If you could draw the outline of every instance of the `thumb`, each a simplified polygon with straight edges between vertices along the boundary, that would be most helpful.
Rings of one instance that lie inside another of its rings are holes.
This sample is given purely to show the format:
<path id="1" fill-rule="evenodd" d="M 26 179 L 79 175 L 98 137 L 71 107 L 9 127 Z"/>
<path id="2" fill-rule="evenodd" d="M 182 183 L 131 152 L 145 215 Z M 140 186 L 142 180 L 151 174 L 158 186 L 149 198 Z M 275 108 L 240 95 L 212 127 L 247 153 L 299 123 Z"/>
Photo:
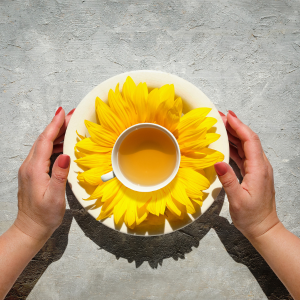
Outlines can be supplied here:
<path id="1" fill-rule="evenodd" d="M 223 186 L 226 193 L 228 197 L 229 201 L 234 200 L 234 198 L 238 196 L 243 190 L 239 183 L 237 178 L 233 170 L 227 163 L 223 162 L 219 162 L 214 165 L 215 169 L 220 181 Z"/>
<path id="2" fill-rule="evenodd" d="M 70 157 L 65 154 L 61 154 L 56 160 L 54 164 L 52 169 L 52 173 L 48 189 L 49 189 L 50 195 L 54 198 L 65 197 L 65 190 L 67 178 L 69 171 L 70 161 Z"/>

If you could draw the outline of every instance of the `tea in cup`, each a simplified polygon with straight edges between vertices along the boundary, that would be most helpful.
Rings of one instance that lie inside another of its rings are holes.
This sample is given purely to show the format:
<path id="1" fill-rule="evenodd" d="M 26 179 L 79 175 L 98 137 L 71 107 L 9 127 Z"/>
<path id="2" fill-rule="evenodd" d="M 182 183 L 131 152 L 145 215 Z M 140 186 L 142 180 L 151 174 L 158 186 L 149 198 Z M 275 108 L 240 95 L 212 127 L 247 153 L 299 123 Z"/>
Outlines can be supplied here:
<path id="1" fill-rule="evenodd" d="M 141 192 L 148 192 L 160 189 L 172 181 L 176 175 L 178 171 L 180 163 L 180 149 L 176 139 L 170 131 L 159 125 L 151 123 L 141 123 L 132 126 L 127 129 L 120 135 L 115 144 L 112 151 L 112 163 L 113 171 L 101 176 L 102 181 L 107 181 L 116 177 L 127 187 L 133 190 Z"/>

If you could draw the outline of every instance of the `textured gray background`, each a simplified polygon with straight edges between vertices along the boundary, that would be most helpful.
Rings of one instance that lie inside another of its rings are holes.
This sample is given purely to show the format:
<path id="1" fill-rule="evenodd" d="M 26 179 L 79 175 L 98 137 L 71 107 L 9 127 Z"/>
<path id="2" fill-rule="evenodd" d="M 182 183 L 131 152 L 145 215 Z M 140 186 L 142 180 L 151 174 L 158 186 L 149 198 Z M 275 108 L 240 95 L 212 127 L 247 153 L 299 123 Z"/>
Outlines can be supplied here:
<path id="1" fill-rule="evenodd" d="M 206 1 L 188 0 L 174 1 L 162 0 L 136 1 L 46 0 L 42 1 L 28 0 L 15 1 L 0 0 L 0 88 L 1 98 L 0 121 L 0 196 L 0 234 L 12 224 L 17 212 L 17 171 L 36 138 L 53 116 L 57 107 L 62 106 L 68 111 L 75 107 L 88 92 L 105 79 L 125 71 L 141 69 L 154 69 L 176 74 L 198 86 L 223 112 L 233 109 L 241 119 L 260 135 L 264 148 L 274 168 L 278 214 L 284 225 L 300 237 L 299 182 L 300 171 L 299 146 L 300 128 L 299 124 L 300 74 L 300 3 L 294 0 L 277 1 L 263 0 L 222 0 Z M 63 224 L 24 272 L 10 293 L 8 299 L 94 299 L 150 300 L 175 299 L 288 299 L 288 295 L 276 277 L 249 243 L 231 224 L 226 197 L 222 194 L 208 213 L 186 229 L 169 236 L 147 240 L 120 235 L 105 228 L 88 216 L 81 208 L 68 189 L 68 208 Z"/>

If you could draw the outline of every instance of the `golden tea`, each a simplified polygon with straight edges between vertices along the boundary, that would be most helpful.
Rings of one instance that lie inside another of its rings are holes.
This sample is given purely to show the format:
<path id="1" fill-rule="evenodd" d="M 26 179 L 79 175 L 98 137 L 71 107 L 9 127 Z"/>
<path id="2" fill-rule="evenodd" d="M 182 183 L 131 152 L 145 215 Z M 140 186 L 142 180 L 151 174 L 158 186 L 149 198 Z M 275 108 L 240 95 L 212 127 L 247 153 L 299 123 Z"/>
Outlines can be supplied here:
<path id="1" fill-rule="evenodd" d="M 176 148 L 171 138 L 161 130 L 153 128 L 140 128 L 130 133 L 123 141 L 119 149 L 118 156 L 118 162 L 121 171 L 126 178 L 133 183 L 144 186 L 151 186 L 156 185 L 166 180 L 172 173 L 176 166 Z"/>

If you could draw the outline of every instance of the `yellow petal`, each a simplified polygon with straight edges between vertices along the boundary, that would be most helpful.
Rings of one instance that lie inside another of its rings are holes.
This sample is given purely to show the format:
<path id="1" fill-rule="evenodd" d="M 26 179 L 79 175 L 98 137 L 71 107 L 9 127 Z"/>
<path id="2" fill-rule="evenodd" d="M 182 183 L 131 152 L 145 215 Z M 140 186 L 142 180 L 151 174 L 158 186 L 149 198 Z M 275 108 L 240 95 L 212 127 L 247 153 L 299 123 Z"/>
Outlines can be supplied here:
<path id="1" fill-rule="evenodd" d="M 83 157 L 76 160 L 74 161 L 79 165 L 85 167 L 91 168 L 100 167 L 104 165 L 111 165 L 111 154 L 91 154 L 93 155 L 88 155 Z"/>
<path id="2" fill-rule="evenodd" d="M 154 123 L 155 121 L 155 117 L 157 109 L 160 103 L 160 98 L 159 91 L 156 87 L 156 89 L 153 89 L 149 94 L 147 100 L 147 111 L 146 122 L 149 123 Z"/>
<path id="3" fill-rule="evenodd" d="M 196 151 L 206 147 L 214 142 L 219 139 L 220 135 L 215 133 L 208 133 L 207 135 L 206 133 L 205 139 L 197 140 L 181 144 L 180 145 L 181 152 L 183 153 L 191 151 Z M 205 129 L 206 131 L 206 128 Z"/>
<path id="4" fill-rule="evenodd" d="M 165 121 L 168 111 L 173 108 L 174 104 L 174 98 L 171 97 L 172 93 L 170 89 L 170 94 L 166 100 L 160 103 L 157 109 L 156 118 L 155 116 L 156 123 L 162 126 L 165 126 Z"/>
<path id="5" fill-rule="evenodd" d="M 181 98 L 177 98 L 174 103 L 172 108 L 168 110 L 168 111 L 165 117 L 164 126 L 165 127 L 171 132 L 174 132 L 179 124 L 182 113 L 182 102 Z"/>
<path id="6" fill-rule="evenodd" d="M 160 101 L 163 102 L 169 100 L 170 100 L 174 101 L 175 95 L 175 89 L 173 84 L 169 85 L 170 84 L 167 84 L 163 86 L 159 89 L 160 97 Z"/>
<path id="7" fill-rule="evenodd" d="M 81 140 L 87 138 L 79 134 L 77 130 L 76 129 L 76 133 Z"/>
<path id="8" fill-rule="evenodd" d="M 87 154 L 79 151 L 78 152 L 75 146 L 74 148 L 75 156 L 77 159 L 87 156 Z"/>
<path id="9" fill-rule="evenodd" d="M 197 108 L 192 110 L 186 114 L 182 117 L 181 118 L 180 122 L 178 125 L 177 130 L 178 128 L 178 133 L 180 134 L 184 131 L 189 129 L 190 128 L 194 129 L 195 127 L 197 128 L 200 124 L 204 120 L 206 116 L 211 110 L 211 108 L 207 108 L 203 107 L 201 108 Z"/>
<path id="10" fill-rule="evenodd" d="M 147 210 L 151 213 L 155 215 L 156 215 L 160 214 L 159 213 L 158 211 L 158 214 L 157 214 L 156 209 L 157 192 L 158 191 L 153 191 L 155 192 L 152 192 L 152 197 L 147 206 Z"/>
<path id="11" fill-rule="evenodd" d="M 175 204 L 172 198 L 170 196 L 167 200 L 167 204 L 166 202 L 167 207 L 173 215 L 178 216 L 178 217 L 181 216 L 181 212 Z"/>
<path id="12" fill-rule="evenodd" d="M 111 171 L 112 171 L 112 166 L 103 166 L 95 168 L 94 168 L 78 174 L 77 179 L 80 181 L 88 183 L 91 185 L 100 185 L 98 184 L 102 183 L 101 176 Z"/>
<path id="13" fill-rule="evenodd" d="M 125 213 L 126 209 L 127 211 L 128 200 L 129 202 L 128 198 L 123 196 L 116 206 L 114 208 L 114 218 L 115 224 L 118 224 L 120 220 Z"/>
<path id="14" fill-rule="evenodd" d="M 112 110 L 120 119 L 124 124 L 126 128 L 130 127 L 131 126 L 132 112 L 127 102 L 124 101 L 120 93 L 116 93 L 112 90 L 110 90 L 108 96 L 108 101 L 109 105 Z"/>
<path id="15" fill-rule="evenodd" d="M 92 122 L 88 120 L 86 120 L 84 121 L 86 128 L 87 126 L 88 131 L 90 128 L 93 128 L 97 130 L 101 130 L 103 127 L 100 125 L 96 123 Z"/>
<path id="16" fill-rule="evenodd" d="M 126 128 L 124 124 L 110 108 L 107 104 L 106 104 L 98 97 L 97 97 L 95 102 L 97 115 L 101 125 L 106 129 L 106 130 L 111 131 L 119 135 L 123 132 Z"/>
<path id="17" fill-rule="evenodd" d="M 199 199 L 191 198 L 191 200 L 195 202 L 201 207 L 203 205 L 203 201 Z"/>
<path id="18" fill-rule="evenodd" d="M 181 203 L 186 206 L 187 212 L 192 214 L 196 212 L 195 211 L 194 207 L 191 202 L 186 193 L 185 188 L 182 182 L 176 177 L 175 178 L 168 186 L 170 190 L 172 197 L 178 201 L 180 203 Z"/>
<path id="19" fill-rule="evenodd" d="M 103 195 L 103 190 L 106 185 L 109 182 L 102 182 L 102 180 L 92 194 L 87 198 L 82 200 L 90 201 L 88 200 L 91 200 L 101 198 Z"/>
<path id="20" fill-rule="evenodd" d="M 191 168 L 196 170 L 199 169 L 203 169 L 213 165 L 218 162 L 220 162 L 224 160 L 224 156 L 222 153 L 212 149 L 206 148 L 204 148 L 196 152 L 189 152 L 184 155 L 181 156 L 181 160 L 180 165 L 181 168 Z"/>
<path id="21" fill-rule="evenodd" d="M 136 225 L 138 225 L 142 223 L 147 217 L 149 213 L 146 208 L 146 206 L 145 206 L 141 208 L 136 210 Z"/>
<path id="22" fill-rule="evenodd" d="M 112 151 L 112 148 L 104 147 L 92 141 L 91 138 L 86 138 L 76 143 L 75 147 L 80 151 L 88 153 L 108 153 Z"/>
<path id="23" fill-rule="evenodd" d="M 203 128 L 199 130 L 187 130 L 180 134 L 178 137 L 177 141 L 179 145 L 183 145 L 184 143 L 191 142 L 195 142 L 202 139 L 206 139 L 205 138 L 207 132 L 207 128 Z"/>
<path id="24" fill-rule="evenodd" d="M 201 191 L 209 188 L 210 184 L 209 180 L 204 176 L 201 174 L 190 168 L 180 168 L 177 175 L 179 180 L 184 184 L 186 191 L 186 192 L 189 197 L 193 196 L 195 199 L 197 196 L 202 197 L 203 193 Z"/>
<path id="25" fill-rule="evenodd" d="M 108 182 L 105 186 L 103 190 L 102 202 L 105 202 L 109 200 L 114 197 L 118 192 L 122 185 L 122 184 L 116 177 L 112 179 L 108 181 Z"/>
<path id="26" fill-rule="evenodd" d="M 130 76 L 128 76 L 124 84 L 123 83 L 122 94 L 123 98 L 128 104 L 131 108 L 135 109 L 134 100 L 133 96 L 135 92 L 136 88 L 136 86 L 134 82 Z"/>
<path id="27" fill-rule="evenodd" d="M 121 188 L 122 184 L 119 184 L 115 189 L 113 194 L 114 194 L 113 196 L 106 199 L 104 204 L 102 208 L 102 210 L 109 212 L 109 211 L 113 211 L 114 208 L 119 202 L 123 197 L 123 190 L 121 190 Z M 103 195 L 103 199 L 105 196 L 106 195 Z M 103 193 L 104 194 L 105 190 Z"/>
<path id="28" fill-rule="evenodd" d="M 203 128 L 206 128 L 208 130 L 212 127 L 217 123 L 217 119 L 216 119 L 212 117 L 206 117 L 203 122 L 202 121 L 197 129 L 199 130 Z"/>
<path id="29" fill-rule="evenodd" d="M 139 83 L 135 91 L 134 96 L 134 102 L 136 109 L 138 123 L 142 123 L 145 122 L 147 114 L 147 102 L 148 92 L 147 85 L 144 83 Z"/>

